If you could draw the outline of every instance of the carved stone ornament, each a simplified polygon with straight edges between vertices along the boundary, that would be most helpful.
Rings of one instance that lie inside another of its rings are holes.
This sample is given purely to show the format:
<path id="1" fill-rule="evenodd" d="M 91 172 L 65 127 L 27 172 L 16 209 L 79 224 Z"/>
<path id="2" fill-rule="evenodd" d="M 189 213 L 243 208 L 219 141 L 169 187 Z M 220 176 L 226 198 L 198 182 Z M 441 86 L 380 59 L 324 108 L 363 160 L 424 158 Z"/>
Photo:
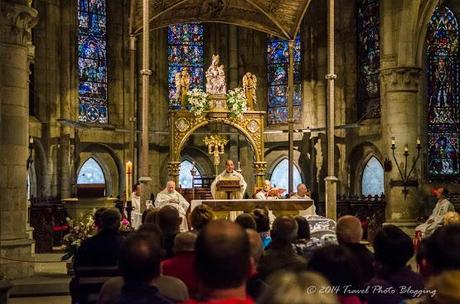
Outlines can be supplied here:
<path id="1" fill-rule="evenodd" d="M 1 42 L 26 46 L 31 42 L 31 29 L 37 24 L 38 20 L 37 16 L 38 12 L 34 9 L 30 7 L 30 3 L 23 4 L 11 3 L 4 1 L 0 1 L 0 38 Z"/>
<path id="2" fill-rule="evenodd" d="M 259 124 L 256 120 L 252 120 L 248 123 L 247 128 L 251 133 L 254 133 L 259 130 Z"/>
<path id="3" fill-rule="evenodd" d="M 185 132 L 190 126 L 189 122 L 184 118 L 179 118 L 175 123 L 176 128 L 181 132 Z"/>
<path id="4" fill-rule="evenodd" d="M 417 92 L 421 74 L 421 69 L 417 67 L 398 67 L 394 68 L 382 69 L 381 73 L 382 81 L 386 91 L 389 92 L 401 91 L 402 92 Z"/>

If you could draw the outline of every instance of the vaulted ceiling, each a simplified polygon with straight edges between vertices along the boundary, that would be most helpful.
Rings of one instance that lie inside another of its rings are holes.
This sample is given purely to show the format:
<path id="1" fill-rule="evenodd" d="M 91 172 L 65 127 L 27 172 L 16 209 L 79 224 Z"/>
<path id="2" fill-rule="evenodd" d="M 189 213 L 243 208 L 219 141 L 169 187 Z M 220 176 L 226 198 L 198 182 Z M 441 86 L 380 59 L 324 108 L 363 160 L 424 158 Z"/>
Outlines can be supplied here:
<path id="1" fill-rule="evenodd" d="M 150 29 L 156 29 L 177 23 L 196 22 L 214 22 L 232 24 L 261 31 L 284 39 L 291 40 L 294 38 L 299 30 L 303 17 L 309 5 L 311 0 L 149 0 L 149 7 Z M 143 31 L 142 20 L 143 0 L 131 0 L 130 24 L 131 34 L 138 34 Z"/>

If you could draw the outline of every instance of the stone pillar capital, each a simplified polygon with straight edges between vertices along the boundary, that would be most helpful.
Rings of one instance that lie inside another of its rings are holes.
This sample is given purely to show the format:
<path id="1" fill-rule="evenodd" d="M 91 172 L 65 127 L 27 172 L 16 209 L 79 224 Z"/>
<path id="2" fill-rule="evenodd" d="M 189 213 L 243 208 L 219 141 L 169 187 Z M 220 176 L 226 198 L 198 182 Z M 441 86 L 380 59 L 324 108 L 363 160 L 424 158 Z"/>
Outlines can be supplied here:
<path id="1" fill-rule="evenodd" d="M 405 66 L 403 67 L 386 68 L 381 70 L 381 75 L 383 87 L 384 87 L 386 92 L 417 92 L 419 88 L 418 87 L 422 70 L 421 68 L 413 66 Z"/>
<path id="2" fill-rule="evenodd" d="M 38 12 L 30 6 L 32 1 L 0 1 L 0 42 L 19 45 L 26 46 L 31 42 L 31 29 L 38 23 Z"/>

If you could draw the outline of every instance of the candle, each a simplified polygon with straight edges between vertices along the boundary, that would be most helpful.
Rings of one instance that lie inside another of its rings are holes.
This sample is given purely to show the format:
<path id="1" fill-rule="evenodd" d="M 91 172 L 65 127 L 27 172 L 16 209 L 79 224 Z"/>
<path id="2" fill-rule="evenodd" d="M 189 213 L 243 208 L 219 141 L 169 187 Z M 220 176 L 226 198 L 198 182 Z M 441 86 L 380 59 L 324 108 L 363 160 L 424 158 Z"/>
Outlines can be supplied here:
<path id="1" fill-rule="evenodd" d="M 404 152 L 408 152 L 408 146 L 406 145 L 404 149 Z"/>
<path id="2" fill-rule="evenodd" d="M 132 166 L 132 162 L 130 161 L 129 160 L 126 164 L 126 179 L 125 177 L 126 183 L 126 201 L 129 201 L 131 190 L 131 182 Z"/>
<path id="3" fill-rule="evenodd" d="M 238 171 L 241 167 L 240 166 L 240 161 L 238 161 Z"/>
<path id="4" fill-rule="evenodd" d="M 417 139 L 416 143 L 417 141 L 417 146 L 420 146 L 420 139 L 418 137 Z"/>
<path id="5" fill-rule="evenodd" d="M 393 137 L 391 143 L 392 148 L 396 147 L 395 146 L 395 137 Z"/>
<path id="6" fill-rule="evenodd" d="M 192 168 L 196 167 L 195 166 L 195 161 L 192 161 Z"/>

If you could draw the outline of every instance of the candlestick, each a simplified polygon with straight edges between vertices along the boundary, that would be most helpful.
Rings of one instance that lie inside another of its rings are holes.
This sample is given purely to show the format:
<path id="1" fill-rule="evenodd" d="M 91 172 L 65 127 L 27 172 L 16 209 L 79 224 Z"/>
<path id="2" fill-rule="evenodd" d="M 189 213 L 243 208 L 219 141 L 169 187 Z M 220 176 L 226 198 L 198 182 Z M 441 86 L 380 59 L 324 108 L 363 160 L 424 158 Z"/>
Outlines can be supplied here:
<path id="1" fill-rule="evenodd" d="M 416 144 L 417 142 L 417 147 L 419 147 L 421 143 L 419 138 L 417 138 Z"/>
<path id="2" fill-rule="evenodd" d="M 126 190 L 126 201 L 129 201 L 131 190 L 131 182 L 132 166 L 132 162 L 130 161 L 129 160 L 126 164 L 126 174 L 125 178 Z"/>
<path id="3" fill-rule="evenodd" d="M 408 152 L 408 146 L 406 145 L 404 149 L 404 152 Z"/>
<path id="4" fill-rule="evenodd" d="M 391 143 L 391 147 L 394 148 L 395 148 L 395 137 L 393 137 Z"/>

